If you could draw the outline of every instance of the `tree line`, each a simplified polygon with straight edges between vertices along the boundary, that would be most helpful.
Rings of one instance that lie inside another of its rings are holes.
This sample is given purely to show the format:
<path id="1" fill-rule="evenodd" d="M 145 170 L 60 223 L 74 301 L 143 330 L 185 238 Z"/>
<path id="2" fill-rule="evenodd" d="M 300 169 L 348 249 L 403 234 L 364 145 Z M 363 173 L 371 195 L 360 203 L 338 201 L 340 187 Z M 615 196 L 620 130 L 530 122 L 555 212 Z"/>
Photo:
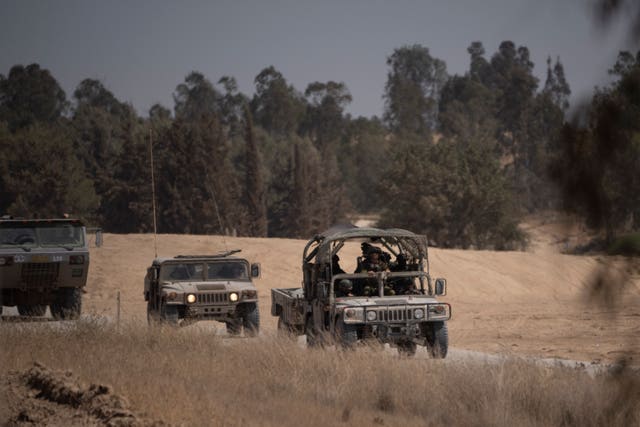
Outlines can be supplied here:
<path id="1" fill-rule="evenodd" d="M 569 124 L 566 119 L 571 91 L 560 59 L 547 59 L 547 77 L 542 85 L 534 75 L 528 48 L 506 41 L 490 56 L 479 41 L 468 46 L 469 68 L 463 75 L 448 75 L 445 63 L 420 44 L 396 48 L 387 59 L 383 117 L 353 117 L 344 111 L 353 98 L 344 82 L 312 82 L 300 92 L 273 65 L 262 70 L 254 77 L 255 92 L 251 98 L 239 91 L 234 77 L 224 75 L 215 83 L 194 70 L 175 89 L 173 110 L 156 103 L 143 118 L 130 104 L 120 101 L 97 79 L 82 80 L 69 99 L 52 74 L 37 64 L 13 66 L 7 75 L 0 75 L 0 211 L 24 217 L 49 217 L 68 212 L 115 233 L 151 232 L 153 225 L 150 155 L 153 151 L 158 228 L 160 233 L 233 233 L 245 236 L 308 237 L 344 219 L 352 212 L 380 214 L 380 226 L 405 228 L 426 234 L 439 246 L 508 249 L 522 247 L 525 237 L 517 226 L 523 214 L 560 207 L 565 192 L 574 193 L 578 175 L 600 161 L 597 141 L 603 130 L 596 117 L 623 109 L 628 115 L 615 122 L 615 130 L 631 151 L 618 159 L 606 159 L 598 165 L 603 189 L 615 212 L 601 212 L 600 219 L 611 222 L 612 233 L 638 226 L 638 197 L 626 197 L 620 188 L 613 189 L 637 163 L 637 98 L 620 96 L 618 88 L 640 71 L 637 58 L 623 53 L 612 70 L 620 79 L 610 87 L 595 92 L 588 123 Z M 563 206 L 578 209 L 592 196 L 584 195 Z M 574 164 L 573 150 L 585 151 L 577 168 Z"/>

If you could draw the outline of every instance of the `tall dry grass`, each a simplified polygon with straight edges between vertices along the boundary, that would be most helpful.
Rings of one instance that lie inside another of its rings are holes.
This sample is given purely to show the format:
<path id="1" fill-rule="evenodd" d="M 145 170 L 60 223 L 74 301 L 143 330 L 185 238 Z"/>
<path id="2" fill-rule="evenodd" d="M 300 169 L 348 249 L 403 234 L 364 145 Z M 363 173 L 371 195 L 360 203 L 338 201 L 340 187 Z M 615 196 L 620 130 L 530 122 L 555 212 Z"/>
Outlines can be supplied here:
<path id="1" fill-rule="evenodd" d="M 640 392 L 638 373 L 628 371 L 590 376 L 584 370 L 541 366 L 522 361 L 495 363 L 469 361 L 410 359 L 371 349 L 344 352 L 335 350 L 309 350 L 291 340 L 265 336 L 252 340 L 225 339 L 197 328 L 149 330 L 139 326 L 125 326 L 119 330 L 94 318 L 61 326 L 55 323 L 38 324 L 0 323 L 0 376 L 11 370 L 25 370 L 37 361 L 55 369 L 71 370 L 87 383 L 101 383 L 113 386 L 115 392 L 127 397 L 136 409 L 169 423 L 188 425 L 306 425 L 310 426 L 382 424 L 386 426 L 427 425 L 503 426 L 510 425 L 619 426 L 636 425 L 640 422 Z"/>

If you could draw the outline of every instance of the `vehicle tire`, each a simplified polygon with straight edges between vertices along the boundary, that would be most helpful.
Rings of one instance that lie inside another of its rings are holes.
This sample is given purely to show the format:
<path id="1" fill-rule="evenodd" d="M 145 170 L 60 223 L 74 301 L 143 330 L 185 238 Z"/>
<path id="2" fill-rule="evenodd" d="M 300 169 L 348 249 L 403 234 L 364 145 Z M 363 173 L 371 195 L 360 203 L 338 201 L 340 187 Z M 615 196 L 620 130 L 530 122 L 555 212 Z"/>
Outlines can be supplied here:
<path id="1" fill-rule="evenodd" d="M 440 358 L 444 359 L 447 355 L 448 351 L 448 330 L 446 322 L 432 322 L 434 323 L 429 323 L 426 332 L 426 346 L 432 358 Z"/>
<path id="2" fill-rule="evenodd" d="M 31 317 L 38 316 L 44 316 L 46 312 L 47 306 L 45 305 L 17 305 L 18 311 L 21 316 L 27 316 Z"/>
<path id="3" fill-rule="evenodd" d="M 243 319 L 243 324 L 245 336 L 250 337 L 254 337 L 258 335 L 260 326 L 260 318 L 259 309 L 257 303 L 252 303 L 250 304 L 246 304 L 244 308 Z"/>
<path id="4" fill-rule="evenodd" d="M 178 326 L 179 318 L 179 314 L 177 305 L 169 305 L 162 303 L 160 310 L 160 321 L 165 324 L 172 326 Z"/>
<path id="5" fill-rule="evenodd" d="M 307 346 L 311 348 L 316 347 L 321 345 L 321 340 L 314 328 L 313 323 L 313 316 L 309 315 L 305 322 L 305 332 L 304 330 L 306 336 Z"/>
<path id="6" fill-rule="evenodd" d="M 286 324 L 283 318 L 282 313 L 278 318 L 277 328 L 277 332 L 278 336 L 288 338 L 292 338 L 297 335 L 298 327 Z"/>
<path id="7" fill-rule="evenodd" d="M 357 330 L 356 326 L 354 325 L 345 324 L 343 320 L 339 318 L 336 321 L 335 330 L 335 334 L 337 342 L 342 348 L 346 349 L 353 348 L 358 339 Z"/>
<path id="8" fill-rule="evenodd" d="M 151 302 L 149 300 L 147 303 L 147 321 L 149 326 L 157 326 L 159 322 L 159 317 L 157 313 L 151 306 Z"/>
<path id="9" fill-rule="evenodd" d="M 239 322 L 235 321 L 229 321 L 231 322 L 226 322 L 226 328 L 228 335 L 233 336 L 238 336 L 241 332 L 241 325 Z"/>
<path id="10" fill-rule="evenodd" d="M 415 355 L 417 349 L 417 345 L 415 342 L 411 341 L 407 341 L 405 342 L 399 343 L 397 347 L 398 348 L 398 352 L 401 356 L 412 357 Z"/>
<path id="11" fill-rule="evenodd" d="M 82 297 L 82 290 L 79 288 L 60 288 L 58 291 L 55 302 L 50 305 L 51 314 L 55 320 L 75 320 L 79 318 L 81 313 Z"/>

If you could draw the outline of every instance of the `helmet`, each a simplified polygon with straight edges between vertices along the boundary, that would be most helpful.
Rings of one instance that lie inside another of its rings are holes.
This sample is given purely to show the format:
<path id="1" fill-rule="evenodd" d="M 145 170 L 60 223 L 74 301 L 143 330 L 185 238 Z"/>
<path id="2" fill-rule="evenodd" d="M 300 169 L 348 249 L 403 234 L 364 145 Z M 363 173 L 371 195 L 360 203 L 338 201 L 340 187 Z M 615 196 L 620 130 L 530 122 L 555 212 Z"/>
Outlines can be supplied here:
<path id="1" fill-rule="evenodd" d="M 341 279 L 338 285 L 338 288 L 343 292 L 347 293 L 352 291 L 353 287 L 351 280 L 345 279 Z"/>

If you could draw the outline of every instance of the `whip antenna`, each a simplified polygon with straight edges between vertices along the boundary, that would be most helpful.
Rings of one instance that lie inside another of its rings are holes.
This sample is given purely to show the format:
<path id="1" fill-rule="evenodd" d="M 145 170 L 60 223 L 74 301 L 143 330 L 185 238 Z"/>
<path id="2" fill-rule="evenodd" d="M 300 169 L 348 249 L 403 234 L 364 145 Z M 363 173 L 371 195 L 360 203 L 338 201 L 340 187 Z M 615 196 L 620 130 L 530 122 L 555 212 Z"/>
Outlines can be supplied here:
<path id="1" fill-rule="evenodd" d="M 154 258 L 157 258 L 158 254 L 157 247 L 157 231 L 156 208 L 155 192 L 154 169 L 153 147 L 152 136 L 152 129 L 150 126 L 149 133 L 149 140 L 150 156 L 151 176 L 152 198 L 153 223 L 154 237 L 154 246 L 155 254 Z"/>
<path id="2" fill-rule="evenodd" d="M 228 248 L 226 240 L 225 233 L 221 217 L 219 212 L 218 205 L 216 200 L 215 195 L 210 185 L 210 181 L 208 173 L 206 175 L 206 187 L 213 201 L 214 207 L 219 224 L 222 236 L 223 244 L 228 252 Z"/>

